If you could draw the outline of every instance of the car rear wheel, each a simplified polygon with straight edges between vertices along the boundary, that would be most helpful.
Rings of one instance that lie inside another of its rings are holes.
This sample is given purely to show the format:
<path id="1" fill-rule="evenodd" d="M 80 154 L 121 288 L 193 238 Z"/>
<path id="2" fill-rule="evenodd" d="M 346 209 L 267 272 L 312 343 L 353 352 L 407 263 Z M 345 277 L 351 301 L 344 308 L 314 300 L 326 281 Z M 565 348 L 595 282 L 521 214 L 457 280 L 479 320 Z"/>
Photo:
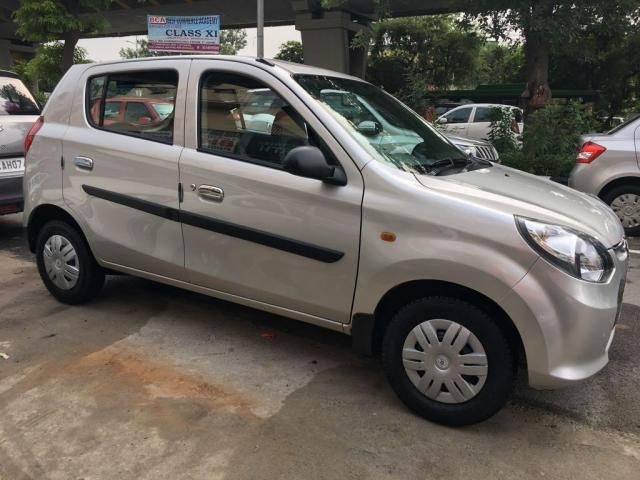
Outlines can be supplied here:
<path id="1" fill-rule="evenodd" d="M 69 304 L 79 304 L 89 301 L 97 295 L 104 284 L 105 276 L 103 269 L 96 262 L 84 238 L 78 230 L 67 223 L 57 220 L 46 223 L 40 231 L 37 238 L 36 247 L 37 266 L 43 282 L 51 294 L 61 302 Z"/>
<path id="2" fill-rule="evenodd" d="M 632 236 L 640 236 L 640 186 L 636 185 L 622 185 L 611 190 L 604 195 L 602 199 L 606 203 L 611 207 L 621 221 L 627 235 Z"/>
<path id="3" fill-rule="evenodd" d="M 431 421 L 451 426 L 461 426 L 480 422 L 492 416 L 504 406 L 512 390 L 516 373 L 514 356 L 504 333 L 487 314 L 473 305 L 455 298 L 443 297 L 426 297 L 409 304 L 398 312 L 389 325 L 385 335 L 383 347 L 383 358 L 386 375 L 394 391 L 411 410 Z"/>

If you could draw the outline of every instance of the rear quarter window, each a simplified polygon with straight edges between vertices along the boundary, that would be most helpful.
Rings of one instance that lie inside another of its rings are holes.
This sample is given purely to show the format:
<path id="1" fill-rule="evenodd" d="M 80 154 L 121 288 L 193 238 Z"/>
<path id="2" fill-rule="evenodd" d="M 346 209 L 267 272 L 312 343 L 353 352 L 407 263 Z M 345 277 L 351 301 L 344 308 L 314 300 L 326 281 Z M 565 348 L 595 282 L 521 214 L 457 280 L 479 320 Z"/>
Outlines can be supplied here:
<path id="1" fill-rule="evenodd" d="M 109 74 L 92 77 L 88 80 L 86 104 L 87 118 L 90 124 L 96 128 L 120 134 L 168 144 L 173 144 L 174 114 L 175 100 L 178 83 L 178 73 L 174 70 L 148 70 Z M 154 115 L 147 105 L 156 103 L 163 104 L 163 115 Z M 120 113 L 123 103 L 125 112 Z"/>

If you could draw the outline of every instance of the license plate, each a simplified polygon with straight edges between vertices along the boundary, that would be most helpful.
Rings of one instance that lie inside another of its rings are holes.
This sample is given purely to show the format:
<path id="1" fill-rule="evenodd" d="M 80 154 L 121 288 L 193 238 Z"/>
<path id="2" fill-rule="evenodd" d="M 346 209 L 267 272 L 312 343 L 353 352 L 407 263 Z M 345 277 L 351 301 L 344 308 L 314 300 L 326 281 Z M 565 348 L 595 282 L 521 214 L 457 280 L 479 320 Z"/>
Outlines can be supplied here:
<path id="1" fill-rule="evenodd" d="M 0 159 L 0 173 L 14 173 L 23 171 L 24 161 L 21 157 L 16 159 Z"/>

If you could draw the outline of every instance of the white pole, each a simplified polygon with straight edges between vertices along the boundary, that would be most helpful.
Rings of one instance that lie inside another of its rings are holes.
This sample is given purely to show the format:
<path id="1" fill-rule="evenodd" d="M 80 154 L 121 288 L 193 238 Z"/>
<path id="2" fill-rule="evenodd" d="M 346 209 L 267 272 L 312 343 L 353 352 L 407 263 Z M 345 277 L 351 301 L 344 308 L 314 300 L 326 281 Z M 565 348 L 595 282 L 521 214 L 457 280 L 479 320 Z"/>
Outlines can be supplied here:
<path id="1" fill-rule="evenodd" d="M 264 57 L 264 0 L 257 0 L 257 57 L 261 58 Z"/>

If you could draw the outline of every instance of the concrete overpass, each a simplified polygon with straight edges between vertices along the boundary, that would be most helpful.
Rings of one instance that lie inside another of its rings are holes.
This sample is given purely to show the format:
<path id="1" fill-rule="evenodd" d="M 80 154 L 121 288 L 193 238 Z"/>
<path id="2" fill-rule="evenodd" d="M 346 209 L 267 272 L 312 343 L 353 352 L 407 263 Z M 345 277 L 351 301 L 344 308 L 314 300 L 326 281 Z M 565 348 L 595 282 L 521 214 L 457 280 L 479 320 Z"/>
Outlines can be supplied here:
<path id="1" fill-rule="evenodd" d="M 360 51 L 349 48 L 350 42 L 357 33 L 367 28 L 370 22 L 377 14 L 374 0 L 344 0 L 334 9 L 326 10 L 321 7 L 321 0 L 265 0 L 265 26 L 295 25 L 301 33 L 304 49 L 305 61 L 310 64 L 363 76 L 367 51 Z M 119 36 L 139 34 L 146 34 L 146 15 L 180 15 L 221 14 L 223 28 L 250 28 L 256 26 L 256 0 L 113 0 L 109 8 L 102 13 L 109 23 L 109 28 L 99 36 Z M 13 57 L 27 47 L 20 42 L 11 19 L 13 13 L 18 7 L 20 0 L 2 0 L 0 4 L 0 68 L 10 67 Z M 452 12 L 461 10 L 464 0 L 388 0 L 388 14 L 397 17 Z"/>

